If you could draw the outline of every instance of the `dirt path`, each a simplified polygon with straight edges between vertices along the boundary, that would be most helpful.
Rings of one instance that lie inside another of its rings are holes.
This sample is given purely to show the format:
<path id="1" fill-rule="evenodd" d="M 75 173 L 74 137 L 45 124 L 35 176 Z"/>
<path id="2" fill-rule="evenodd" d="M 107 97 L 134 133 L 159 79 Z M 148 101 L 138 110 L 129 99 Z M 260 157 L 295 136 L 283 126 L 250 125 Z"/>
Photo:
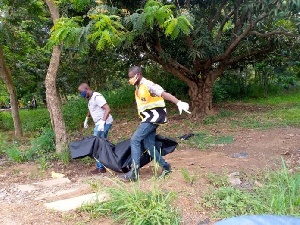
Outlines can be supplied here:
<path id="1" fill-rule="evenodd" d="M 200 198 L 206 190 L 207 192 L 209 186 L 207 176 L 212 173 L 227 175 L 234 172 L 252 173 L 254 174 L 264 169 L 269 168 L 273 169 L 282 167 L 281 160 L 282 156 L 290 167 L 300 166 L 300 128 L 278 128 L 263 131 L 255 130 L 245 130 L 230 133 L 234 138 L 234 142 L 230 144 L 215 146 L 211 149 L 207 151 L 201 151 L 197 149 L 191 149 L 182 141 L 176 151 L 166 156 L 166 160 L 172 164 L 173 172 L 170 177 L 160 184 L 161 188 L 175 192 L 177 197 L 175 204 L 180 208 L 183 219 L 183 224 L 188 225 L 205 224 L 210 224 L 214 221 L 205 211 L 201 210 Z M 87 215 L 74 211 L 61 213 L 49 210 L 44 207 L 44 202 L 58 200 L 55 196 L 37 199 L 38 196 L 87 185 L 87 180 L 105 181 L 104 177 L 114 178 L 117 174 L 113 173 L 106 173 L 105 175 L 93 176 L 89 176 L 89 171 L 94 168 L 94 165 L 85 165 L 77 161 L 73 162 L 67 168 L 61 165 L 57 165 L 42 174 L 35 164 L 31 163 L 9 165 L 2 160 L 0 167 L 0 224 L 6 225 L 39 224 L 112 224 L 111 221 L 103 219 L 89 219 Z M 50 179 L 52 169 L 64 174 L 69 178 L 71 182 L 63 185 L 47 188 L 38 188 L 34 190 L 28 191 L 21 190 L 22 185 L 27 185 L 39 181 Z M 151 187 L 153 172 L 153 164 L 151 163 L 141 169 L 141 186 L 145 189 Z M 184 179 L 181 170 L 186 169 L 190 174 L 195 175 L 196 179 L 192 186 Z M 66 197 L 70 197 L 93 191 L 87 187 Z M 247 156 L 242 159 L 241 156 Z M 211 221 L 206 223 L 202 221 Z"/>

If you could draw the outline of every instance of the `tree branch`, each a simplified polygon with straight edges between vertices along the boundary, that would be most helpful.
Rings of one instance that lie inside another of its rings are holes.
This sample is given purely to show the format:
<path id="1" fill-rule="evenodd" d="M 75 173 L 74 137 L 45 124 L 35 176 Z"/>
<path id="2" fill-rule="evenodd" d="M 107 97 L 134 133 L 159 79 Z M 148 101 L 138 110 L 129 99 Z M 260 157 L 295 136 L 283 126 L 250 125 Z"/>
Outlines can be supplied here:
<path id="1" fill-rule="evenodd" d="M 154 61 L 163 66 L 164 69 L 169 72 L 173 74 L 178 78 L 186 83 L 190 88 L 193 84 L 193 79 L 194 81 L 197 76 L 193 75 L 190 70 L 182 65 L 176 61 L 172 59 L 168 59 L 168 61 L 167 62 L 160 57 L 159 58 L 159 53 L 157 54 L 152 54 L 148 52 L 148 56 Z"/>
<path id="2" fill-rule="evenodd" d="M 228 23 L 228 19 L 234 14 L 234 11 L 232 11 L 228 13 L 224 18 L 222 22 L 218 31 L 218 33 L 216 41 L 219 42 L 222 34 L 223 29 L 226 23 L 227 21 Z"/>
<path id="3" fill-rule="evenodd" d="M 255 50 L 249 53 L 242 54 L 235 58 L 230 60 L 225 64 L 229 65 L 233 65 L 240 62 L 244 60 L 248 60 L 255 56 L 259 55 L 264 56 L 272 51 L 273 49 L 272 47 L 268 46 L 268 48 L 262 48 L 258 50 Z"/>
<path id="4" fill-rule="evenodd" d="M 238 11 L 240 7 L 241 3 L 241 1 L 238 1 L 234 7 L 234 28 L 233 33 L 236 34 L 237 34 L 240 29 L 241 29 L 243 25 L 246 21 L 249 16 L 249 11 L 247 10 L 242 11 L 240 16 L 238 16 Z"/>
<path id="5" fill-rule="evenodd" d="M 185 9 L 186 7 L 189 11 L 190 9 L 190 0 L 187 0 L 185 4 Z"/>
<path id="6" fill-rule="evenodd" d="M 197 54 L 196 57 L 194 61 L 194 65 L 195 73 L 198 74 L 200 73 L 200 69 L 201 63 L 200 59 Z M 189 47 L 194 50 L 198 52 L 198 50 L 196 50 L 193 44 L 192 39 L 189 34 L 187 37 L 186 35 L 186 40 Z"/>
<path id="7" fill-rule="evenodd" d="M 215 58 L 214 61 L 223 61 L 227 58 L 229 57 L 229 56 L 234 50 L 239 43 L 248 35 L 251 30 L 257 23 L 269 15 L 267 13 L 263 13 L 260 17 L 257 18 L 254 22 L 250 23 L 246 29 L 245 29 L 243 33 L 234 40 L 233 41 L 222 56 Z"/>
<path id="8" fill-rule="evenodd" d="M 286 36 L 293 37 L 298 37 L 300 36 L 286 31 L 273 31 L 265 33 L 261 33 L 257 31 L 250 31 L 249 34 L 258 36 L 263 37 L 269 37 L 275 35 L 281 35 L 281 34 Z"/>
<path id="9" fill-rule="evenodd" d="M 211 16 L 215 15 L 215 17 L 214 18 L 210 18 L 208 28 L 209 31 L 210 29 L 210 32 L 218 21 L 221 15 L 222 11 L 224 7 L 227 2 L 227 0 L 223 0 L 221 4 L 218 8 L 218 9 L 217 13 L 211 12 Z"/>

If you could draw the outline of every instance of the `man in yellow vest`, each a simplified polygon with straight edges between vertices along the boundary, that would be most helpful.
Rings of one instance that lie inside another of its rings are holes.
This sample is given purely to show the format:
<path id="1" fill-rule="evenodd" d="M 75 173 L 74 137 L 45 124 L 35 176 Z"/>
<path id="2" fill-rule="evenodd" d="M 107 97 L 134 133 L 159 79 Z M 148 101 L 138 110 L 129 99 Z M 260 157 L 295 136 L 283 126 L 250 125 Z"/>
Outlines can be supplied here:
<path id="1" fill-rule="evenodd" d="M 149 152 L 151 156 L 162 168 L 162 172 L 160 177 L 164 177 L 170 173 L 171 173 L 171 166 L 164 160 L 159 152 L 155 147 L 155 140 L 156 130 L 159 125 L 167 122 L 167 114 L 164 100 L 170 101 L 177 105 L 179 110 L 180 114 L 184 111 L 189 113 L 189 104 L 181 101 L 171 94 L 167 92 L 159 85 L 143 77 L 142 69 L 138 66 L 132 66 L 128 72 L 129 80 L 130 84 L 136 86 L 135 96 L 138 112 L 138 114 L 142 121 L 134 133 L 131 138 L 131 152 L 132 162 L 131 169 L 128 173 L 120 175 L 120 178 L 126 181 L 136 181 L 139 176 L 141 149 L 142 140 L 145 148 L 150 151 Z"/>

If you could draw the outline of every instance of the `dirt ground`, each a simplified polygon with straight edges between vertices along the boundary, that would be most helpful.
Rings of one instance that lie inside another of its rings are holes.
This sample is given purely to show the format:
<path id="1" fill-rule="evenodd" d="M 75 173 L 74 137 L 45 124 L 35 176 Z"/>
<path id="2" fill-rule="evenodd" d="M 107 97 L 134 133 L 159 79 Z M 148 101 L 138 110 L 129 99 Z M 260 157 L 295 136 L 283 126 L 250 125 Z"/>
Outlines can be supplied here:
<path id="1" fill-rule="evenodd" d="M 282 167 L 281 157 L 284 158 L 290 169 L 300 167 L 300 128 L 287 127 L 264 130 L 243 129 L 239 130 L 222 130 L 223 134 L 232 136 L 234 141 L 229 144 L 215 145 L 208 150 L 202 151 L 188 144 L 188 140 L 182 141 L 178 139 L 179 145 L 176 150 L 164 158 L 172 165 L 173 173 L 166 179 L 160 183 L 160 187 L 168 191 L 172 191 L 176 193 L 175 205 L 179 208 L 184 225 L 213 224 L 214 220 L 206 211 L 201 208 L 201 197 L 209 188 L 208 175 L 213 173 L 226 176 L 235 172 L 250 174 L 255 174 L 265 169 L 273 169 Z M 94 169 L 94 163 L 86 164 L 81 161 L 75 160 L 69 165 L 55 164 L 45 172 L 41 171 L 35 163 L 14 164 L 7 162 L 2 158 L 0 166 L 0 224 L 10 225 L 17 224 L 85 224 L 99 224 L 108 225 L 113 223 L 107 219 L 90 219 L 87 214 L 75 211 L 61 213 L 46 209 L 43 205 L 44 201 L 35 199 L 37 195 L 54 190 L 45 189 L 30 192 L 21 192 L 16 186 L 51 179 L 51 171 L 65 174 L 72 182 L 58 188 L 65 189 L 73 187 L 87 180 L 106 182 L 105 177 L 115 178 L 118 174 L 111 172 L 101 175 L 90 175 L 90 170 Z M 153 164 L 152 162 L 141 169 L 141 188 L 146 189 L 151 187 L 153 172 Z M 115 140 L 122 139 L 126 134 L 116 132 L 129 126 L 134 128 L 136 124 L 123 123 L 116 121 L 112 132 Z M 182 176 L 182 168 L 196 177 L 193 186 Z M 164 134 L 173 134 L 165 131 L 171 127 L 165 127 L 159 131 Z M 174 115 L 169 126 L 174 126 L 176 118 Z M 185 128 L 182 132 L 191 132 L 193 128 Z M 220 132 L 219 128 L 214 128 L 214 132 Z M 246 158 L 239 157 L 246 153 Z M 128 134 L 132 131 L 128 129 Z"/>

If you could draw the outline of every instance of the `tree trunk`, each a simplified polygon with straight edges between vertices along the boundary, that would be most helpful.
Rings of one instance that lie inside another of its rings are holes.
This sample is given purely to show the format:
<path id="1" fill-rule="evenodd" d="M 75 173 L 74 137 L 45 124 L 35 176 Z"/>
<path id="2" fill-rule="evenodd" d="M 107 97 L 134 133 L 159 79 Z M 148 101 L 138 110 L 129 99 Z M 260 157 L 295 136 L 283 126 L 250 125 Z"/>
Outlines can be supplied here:
<path id="1" fill-rule="evenodd" d="M 213 101 L 212 103 L 213 95 L 213 82 L 210 82 L 207 78 L 205 81 L 201 80 L 199 80 L 197 84 L 196 81 L 191 88 L 190 86 L 189 93 L 190 98 L 191 102 L 190 104 L 192 111 L 191 118 L 196 119 L 204 119 L 206 115 L 207 116 L 213 115 L 215 112 L 213 108 Z"/>
<path id="2" fill-rule="evenodd" d="M 53 49 L 50 62 L 45 80 L 46 94 L 47 107 L 50 114 L 51 119 L 51 123 L 55 134 L 56 142 L 56 152 L 61 152 L 67 145 L 67 137 L 65 124 L 61 108 L 61 101 L 58 92 L 57 93 L 56 79 L 60 61 L 61 53 L 59 46 L 55 46 Z M 49 8 L 54 25 L 56 21 L 59 18 L 59 14 L 58 9 L 55 4 L 53 0 L 45 0 Z"/>
<path id="3" fill-rule="evenodd" d="M 22 130 L 21 123 L 19 115 L 18 106 L 18 102 L 15 88 L 13 84 L 13 81 L 10 70 L 9 69 L 6 65 L 4 59 L 4 55 L 2 46 L 0 43 L 0 76 L 3 80 L 10 94 L 10 99 L 12 116 L 14 124 L 15 134 L 16 137 L 20 137 L 23 135 Z"/>

